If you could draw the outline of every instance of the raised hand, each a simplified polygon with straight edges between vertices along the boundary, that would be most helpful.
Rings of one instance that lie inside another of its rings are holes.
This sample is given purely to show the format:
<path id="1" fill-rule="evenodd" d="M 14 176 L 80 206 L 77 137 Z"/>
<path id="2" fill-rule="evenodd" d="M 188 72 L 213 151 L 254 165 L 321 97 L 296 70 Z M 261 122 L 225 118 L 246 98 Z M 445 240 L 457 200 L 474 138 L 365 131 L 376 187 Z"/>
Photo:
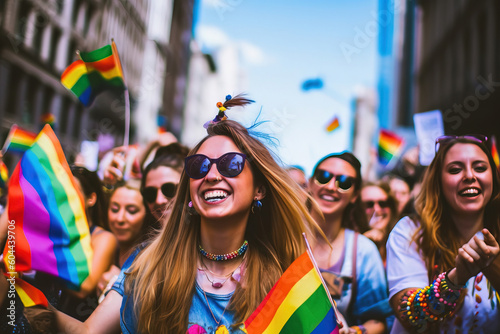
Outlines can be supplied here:
<path id="1" fill-rule="evenodd" d="M 110 164 L 106 168 L 103 174 L 103 183 L 106 185 L 114 186 L 117 182 L 123 180 L 125 167 L 126 163 L 125 156 L 127 151 L 127 147 L 121 146 L 123 147 L 118 147 L 113 150 L 114 155 L 112 160 Z"/>
<path id="2" fill-rule="evenodd" d="M 477 234 L 459 249 L 456 260 L 457 276 L 457 281 L 460 283 L 464 283 L 471 277 L 476 275 L 486 267 L 490 265 L 500 252 L 500 246 L 493 236 L 487 229 L 483 229 L 482 231 L 483 239 L 480 234 Z"/>

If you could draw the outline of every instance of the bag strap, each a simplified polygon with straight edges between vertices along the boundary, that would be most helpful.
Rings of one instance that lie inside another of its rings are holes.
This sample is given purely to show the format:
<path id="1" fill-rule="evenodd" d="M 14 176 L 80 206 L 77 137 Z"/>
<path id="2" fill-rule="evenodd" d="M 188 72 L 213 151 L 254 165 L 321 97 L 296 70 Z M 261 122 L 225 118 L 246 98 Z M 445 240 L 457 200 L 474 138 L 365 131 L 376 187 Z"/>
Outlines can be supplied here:
<path id="1" fill-rule="evenodd" d="M 357 248 L 357 244 L 359 232 L 355 232 L 353 243 L 352 264 L 352 275 L 351 294 L 351 298 L 348 305 L 347 310 L 347 314 L 352 314 L 352 308 L 354 304 L 356 298 L 357 292 L 357 285 L 356 270 Z"/>

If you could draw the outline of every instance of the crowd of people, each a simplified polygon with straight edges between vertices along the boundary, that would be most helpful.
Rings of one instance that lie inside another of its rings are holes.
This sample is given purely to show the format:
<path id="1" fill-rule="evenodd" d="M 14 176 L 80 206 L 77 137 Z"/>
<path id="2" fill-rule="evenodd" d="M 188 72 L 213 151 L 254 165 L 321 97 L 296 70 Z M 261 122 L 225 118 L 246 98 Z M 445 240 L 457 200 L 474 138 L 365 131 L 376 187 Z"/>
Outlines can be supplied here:
<path id="1" fill-rule="evenodd" d="M 287 268 L 306 248 L 302 233 L 308 236 L 316 262 L 337 308 L 341 333 L 492 333 L 500 331 L 500 177 L 485 136 L 446 136 L 436 139 L 436 156 L 428 168 L 403 161 L 397 168 L 376 180 L 363 180 L 361 163 L 352 152 L 333 152 L 317 161 L 310 178 L 301 166 L 283 166 L 253 130 L 227 118 L 226 109 L 254 102 L 242 96 L 228 96 L 213 120 L 206 123 L 207 136 L 191 149 L 179 143 L 170 135 L 169 140 L 152 142 L 137 155 L 138 171 L 126 178 L 127 147 L 115 148 L 101 176 L 80 166 L 72 166 L 71 170 L 84 200 L 94 254 L 91 273 L 77 292 L 66 289 L 57 280 L 39 272 L 26 279 L 44 292 L 50 303 L 48 311 L 28 312 L 20 306 L 16 327 L 1 324 L 0 332 L 27 333 L 246 333 L 243 323 L 252 314 Z M 0 280 L 1 296 L 7 287 L 5 280 Z M 6 209 L 1 219 L 3 229 L 8 218 Z M 48 319 L 45 323 L 35 320 L 41 315 Z M 2 315 L 7 307 L 3 298 Z"/>

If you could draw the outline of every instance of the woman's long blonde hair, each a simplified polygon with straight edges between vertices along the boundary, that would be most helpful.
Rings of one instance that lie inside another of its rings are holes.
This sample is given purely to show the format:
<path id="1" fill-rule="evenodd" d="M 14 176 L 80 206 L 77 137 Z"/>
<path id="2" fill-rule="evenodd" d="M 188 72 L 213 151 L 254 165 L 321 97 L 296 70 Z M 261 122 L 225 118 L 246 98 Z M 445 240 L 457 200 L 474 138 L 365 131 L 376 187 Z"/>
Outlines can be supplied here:
<path id="1" fill-rule="evenodd" d="M 462 138 L 458 138 L 442 145 L 425 173 L 420 194 L 416 199 L 415 207 L 418 217 L 414 218 L 419 222 L 419 226 L 414 234 L 413 239 L 424 256 L 429 278 L 432 282 L 435 275 L 451 269 L 455 266 L 455 258 L 458 253 L 458 249 L 462 246 L 461 238 L 457 229 L 453 223 L 449 212 L 450 208 L 443 195 L 441 173 L 444 166 L 444 161 L 446 154 L 452 146 L 458 143 L 475 144 L 487 155 L 492 176 L 493 184 L 491 198 L 485 209 L 484 225 L 497 239 L 500 231 L 500 208 L 499 179 L 498 170 L 490 152 L 485 145 L 473 140 Z"/>
<path id="2" fill-rule="evenodd" d="M 245 234 L 249 246 L 246 256 L 246 270 L 231 299 L 229 309 L 234 312 L 236 323 L 241 323 L 249 317 L 282 274 L 295 259 L 306 250 L 301 234 L 305 232 L 311 237 L 320 230 L 310 215 L 303 201 L 304 196 L 308 196 L 288 175 L 278 164 L 264 145 L 257 139 L 251 136 L 243 126 L 236 122 L 228 120 L 210 126 L 206 137 L 191 151 L 189 155 L 195 154 L 204 141 L 213 136 L 227 136 L 247 157 L 247 164 L 250 164 L 256 185 L 264 185 L 266 189 L 266 197 L 262 200 L 263 206 L 260 213 L 250 214 Z M 138 257 L 131 268 L 131 272 L 126 281 L 126 290 L 129 294 L 132 290 L 138 322 L 138 331 L 142 333 L 185 333 L 187 329 L 189 311 L 194 293 L 199 253 L 197 247 L 200 242 L 200 217 L 188 213 L 188 204 L 190 200 L 189 179 L 183 171 L 171 214 L 162 233 Z"/>

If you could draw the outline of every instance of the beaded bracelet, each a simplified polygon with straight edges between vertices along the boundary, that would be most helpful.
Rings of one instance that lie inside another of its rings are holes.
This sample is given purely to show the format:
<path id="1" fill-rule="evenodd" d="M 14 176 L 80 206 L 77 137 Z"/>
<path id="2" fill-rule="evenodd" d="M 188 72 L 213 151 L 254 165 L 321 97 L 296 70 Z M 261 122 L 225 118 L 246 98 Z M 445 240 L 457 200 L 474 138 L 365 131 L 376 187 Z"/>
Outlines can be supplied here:
<path id="1" fill-rule="evenodd" d="M 407 320 L 410 325 L 420 333 L 426 331 L 430 322 L 442 321 L 446 318 L 452 315 L 456 307 L 456 303 L 460 295 L 461 288 L 449 283 L 447 273 L 443 272 L 437 277 L 431 285 L 424 288 L 406 292 L 401 299 L 400 307 L 401 317 Z"/>

